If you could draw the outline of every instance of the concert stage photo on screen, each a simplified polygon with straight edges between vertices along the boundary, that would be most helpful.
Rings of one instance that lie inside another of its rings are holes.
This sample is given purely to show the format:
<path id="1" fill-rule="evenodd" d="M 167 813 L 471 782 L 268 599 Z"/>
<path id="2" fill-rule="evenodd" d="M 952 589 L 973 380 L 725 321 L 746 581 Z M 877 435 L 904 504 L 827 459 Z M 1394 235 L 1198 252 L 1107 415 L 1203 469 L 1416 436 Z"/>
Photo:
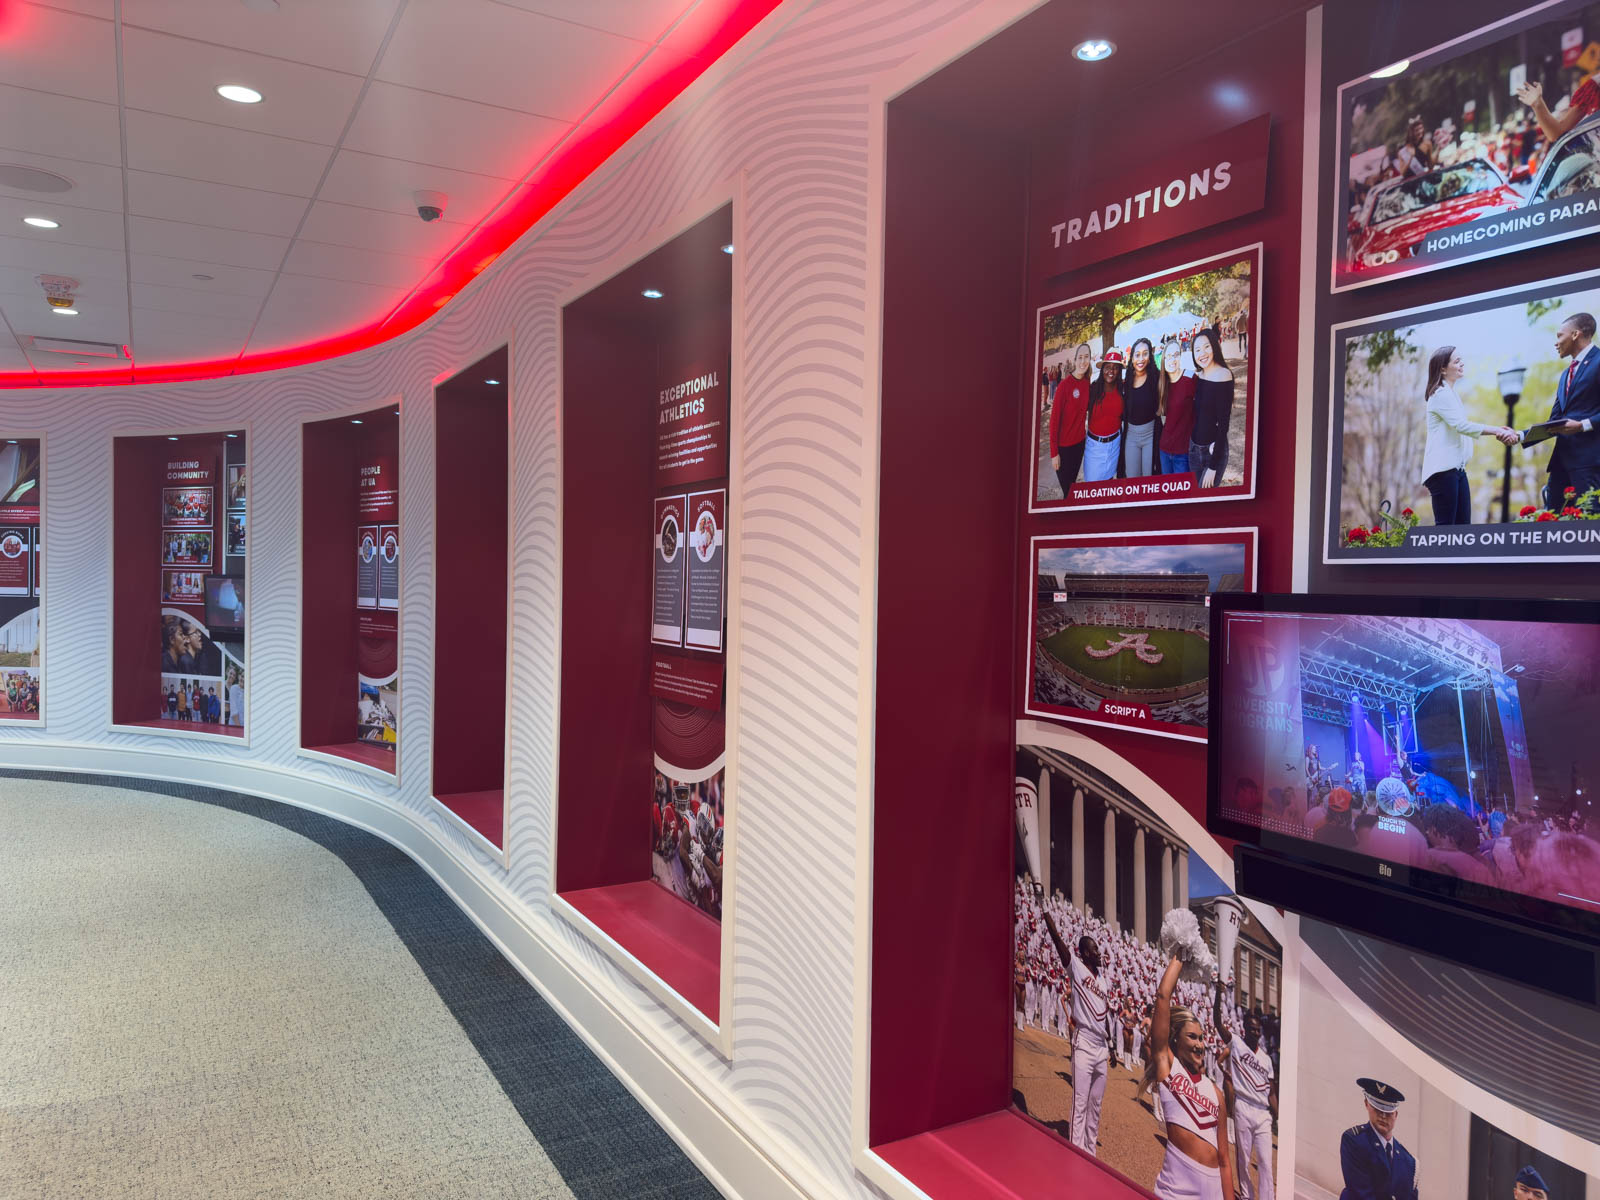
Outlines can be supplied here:
<path id="1" fill-rule="evenodd" d="M 1326 563 L 1592 561 L 1600 556 L 1600 353 L 1590 353 L 1600 315 L 1600 277 L 1589 273 L 1481 295 L 1466 301 L 1378 315 L 1332 327 L 1330 438 L 1327 452 Z"/>
<path id="2" fill-rule="evenodd" d="M 1251 590 L 1255 587 L 1255 529 L 1241 528 L 1100 536 L 1068 535 L 1033 539 L 1030 649 L 1026 672 L 1025 711 L 1032 715 L 1091 724 L 1120 726 L 1203 742 L 1207 724 L 1209 660 L 1207 598 L 1211 592 Z"/>
<path id="3" fill-rule="evenodd" d="M 1385 614 L 1378 605 L 1295 604 L 1292 611 L 1231 609 L 1229 597 L 1217 615 L 1219 652 L 1226 662 L 1213 695 L 1214 809 L 1220 829 L 1308 860 L 1358 871 L 1363 877 L 1511 915 L 1591 932 L 1600 927 L 1600 845 L 1593 798 L 1600 781 L 1600 745 L 1591 720 L 1592 664 L 1600 659 L 1600 624 L 1558 619 L 1564 606 L 1500 605 L 1524 619 Z"/>

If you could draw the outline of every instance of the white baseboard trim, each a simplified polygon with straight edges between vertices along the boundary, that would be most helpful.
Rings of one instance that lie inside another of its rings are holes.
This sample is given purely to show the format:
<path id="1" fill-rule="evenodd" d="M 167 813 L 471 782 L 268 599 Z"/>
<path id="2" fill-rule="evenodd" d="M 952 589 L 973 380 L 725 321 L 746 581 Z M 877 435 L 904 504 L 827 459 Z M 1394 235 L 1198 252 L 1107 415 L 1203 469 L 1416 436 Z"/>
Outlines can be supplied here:
<path id="1" fill-rule="evenodd" d="M 840 1192 L 784 1140 L 762 1125 L 719 1079 L 694 1062 L 667 1055 L 640 1018 L 645 1015 L 635 999 L 606 978 L 595 976 L 541 925 L 555 932 L 555 917 L 522 903 L 479 867 L 460 858 L 455 850 L 411 810 L 331 782 L 275 767 L 198 758 L 151 749 L 110 747 L 87 743 L 0 743 L 0 768 L 111 776 L 215 787 L 313 811 L 369 832 L 402 850 L 422 867 L 596 1054 L 725 1197 L 755 1200 L 820 1200 Z"/>

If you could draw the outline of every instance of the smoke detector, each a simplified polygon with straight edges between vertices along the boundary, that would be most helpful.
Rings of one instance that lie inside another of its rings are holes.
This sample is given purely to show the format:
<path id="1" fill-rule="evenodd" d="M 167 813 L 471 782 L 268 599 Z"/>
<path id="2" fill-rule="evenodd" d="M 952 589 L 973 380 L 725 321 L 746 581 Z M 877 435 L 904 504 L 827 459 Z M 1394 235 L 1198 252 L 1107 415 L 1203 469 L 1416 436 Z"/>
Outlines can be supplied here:
<path id="1" fill-rule="evenodd" d="M 36 276 L 36 280 L 44 290 L 48 304 L 54 308 L 69 308 L 73 306 L 75 292 L 80 285 L 79 281 L 70 277 L 43 274 Z"/>

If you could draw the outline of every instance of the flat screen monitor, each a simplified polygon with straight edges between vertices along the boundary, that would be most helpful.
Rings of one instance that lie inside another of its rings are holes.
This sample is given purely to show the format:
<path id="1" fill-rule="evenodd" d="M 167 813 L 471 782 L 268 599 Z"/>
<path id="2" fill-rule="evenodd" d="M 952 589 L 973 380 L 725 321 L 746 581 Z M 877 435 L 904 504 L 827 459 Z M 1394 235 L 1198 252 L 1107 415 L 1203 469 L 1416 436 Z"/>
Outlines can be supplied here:
<path id="1" fill-rule="evenodd" d="M 1344 877 L 1394 893 L 1600 945 L 1600 721 L 1600 604 L 1581 602 L 1222 593 L 1212 597 L 1208 822 L 1212 830 L 1288 862 L 1307 864 L 1320 879 Z"/>
<path id="2" fill-rule="evenodd" d="M 214 638 L 226 639 L 231 635 L 235 636 L 242 635 L 244 628 L 245 585 L 242 577 L 210 575 L 206 579 L 206 623 Z"/>

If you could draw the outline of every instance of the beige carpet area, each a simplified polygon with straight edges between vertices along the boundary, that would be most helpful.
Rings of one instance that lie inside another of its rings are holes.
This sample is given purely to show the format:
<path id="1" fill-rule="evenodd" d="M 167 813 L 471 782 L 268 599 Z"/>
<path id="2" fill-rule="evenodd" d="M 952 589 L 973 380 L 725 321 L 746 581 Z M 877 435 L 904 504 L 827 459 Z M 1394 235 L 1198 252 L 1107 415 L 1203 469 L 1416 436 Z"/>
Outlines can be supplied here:
<path id="1" fill-rule="evenodd" d="M 0 779 L 0 1198 L 20 1198 L 467 1197 L 571 1198 L 566 1184 L 458 1023 L 361 883 L 331 851 L 275 824 L 207 803 L 121 788 L 11 777 Z"/>

